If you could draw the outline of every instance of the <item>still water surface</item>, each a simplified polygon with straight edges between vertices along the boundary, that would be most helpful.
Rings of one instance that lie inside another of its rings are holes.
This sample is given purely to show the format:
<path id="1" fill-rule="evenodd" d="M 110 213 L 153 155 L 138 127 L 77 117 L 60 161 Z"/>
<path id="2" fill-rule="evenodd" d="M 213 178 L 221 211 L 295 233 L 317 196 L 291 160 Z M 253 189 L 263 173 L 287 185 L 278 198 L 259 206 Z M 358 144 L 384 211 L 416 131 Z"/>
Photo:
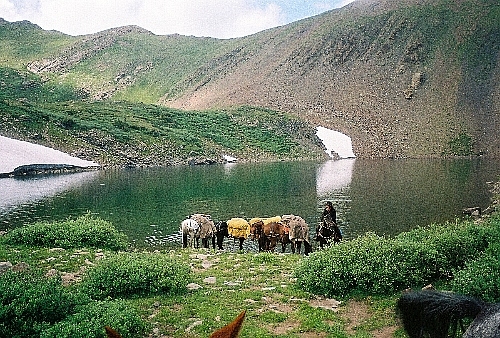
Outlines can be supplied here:
<path id="1" fill-rule="evenodd" d="M 320 163 L 312 162 L 287 162 L 184 167 L 109 170 L 65 175 L 18 179 L 10 178 L 0 179 L 0 230 L 38 221 L 66 219 L 90 212 L 110 221 L 119 229 L 126 233 L 136 246 L 151 245 L 178 245 L 178 225 L 185 217 L 193 213 L 209 213 L 214 220 L 226 220 L 235 217 L 251 218 L 290 214 L 300 215 L 315 229 L 325 200 L 332 200 L 337 212 L 340 225 L 346 238 L 352 238 L 371 230 L 380 235 L 394 235 L 421 225 L 452 220 L 460 216 L 463 208 L 475 206 L 487 207 L 490 201 L 489 182 L 496 181 L 500 175 L 500 162 L 496 160 L 377 160 L 344 159 Z"/>

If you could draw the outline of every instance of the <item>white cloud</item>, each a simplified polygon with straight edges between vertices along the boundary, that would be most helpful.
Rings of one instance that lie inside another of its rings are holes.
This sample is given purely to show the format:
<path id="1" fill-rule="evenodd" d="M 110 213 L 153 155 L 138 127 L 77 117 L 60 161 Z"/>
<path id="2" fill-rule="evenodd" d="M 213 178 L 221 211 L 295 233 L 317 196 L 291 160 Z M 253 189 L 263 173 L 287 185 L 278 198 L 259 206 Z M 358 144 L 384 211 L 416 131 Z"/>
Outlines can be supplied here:
<path id="1" fill-rule="evenodd" d="M 166 34 L 177 33 L 185 35 L 208 36 L 227 38 L 247 35 L 261 30 L 279 25 L 285 22 L 284 18 L 279 7 L 272 5 L 261 7 L 243 0 L 175 0 L 159 3 L 153 0 L 145 0 L 141 9 L 140 20 L 140 26 L 151 30 L 157 34 Z M 150 26 L 158 27 L 155 32 Z"/>
<path id="2" fill-rule="evenodd" d="M 1 17 L 7 20 L 11 21 L 17 20 L 18 17 L 16 9 L 13 3 L 7 0 L 0 0 L 0 17 Z"/>
<path id="3" fill-rule="evenodd" d="M 9 21 L 28 20 L 39 25 L 43 28 L 58 30 L 71 35 L 78 35 L 92 33 L 110 28 L 132 24 L 140 26 L 160 35 L 176 33 L 185 35 L 206 36 L 225 38 L 243 36 L 286 23 L 282 9 L 273 3 L 259 4 L 251 1 L 239 0 L 170 0 L 166 1 L 150 0 L 88 0 L 84 1 L 68 0 L 0 0 L 0 17 Z"/>
<path id="4" fill-rule="evenodd" d="M 298 0 L 152 0 L 0 0 L 0 17 L 10 21 L 28 20 L 46 29 L 52 29 L 73 35 L 93 33 L 110 28 L 132 24 L 140 26 L 160 35 L 176 33 L 184 35 L 207 36 L 226 38 L 243 36 L 288 23 L 293 20 L 315 14 L 353 0 L 325 0 L 312 3 Z M 311 12 L 311 4 L 317 5 L 316 9 Z"/>

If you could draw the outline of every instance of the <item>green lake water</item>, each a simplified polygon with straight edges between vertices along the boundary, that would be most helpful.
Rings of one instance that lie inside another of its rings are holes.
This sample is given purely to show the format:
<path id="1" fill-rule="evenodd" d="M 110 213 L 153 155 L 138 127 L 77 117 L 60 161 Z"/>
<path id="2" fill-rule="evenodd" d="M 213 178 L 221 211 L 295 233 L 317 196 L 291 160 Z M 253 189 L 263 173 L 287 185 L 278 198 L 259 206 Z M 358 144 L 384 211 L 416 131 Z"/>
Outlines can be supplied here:
<path id="1" fill-rule="evenodd" d="M 237 164 L 205 166 L 106 170 L 65 175 L 43 176 L 19 179 L 9 178 L 0 179 L 0 230 L 11 228 L 38 221 L 60 220 L 90 212 L 110 221 L 119 229 L 125 232 L 136 246 L 179 246 L 178 228 L 181 221 L 192 213 L 208 213 L 216 221 L 236 217 L 251 218 L 290 214 L 301 215 L 314 230 L 326 200 L 331 200 L 336 208 L 339 222 L 345 238 L 352 238 L 368 231 L 390 236 L 423 225 L 450 220 L 460 217 L 463 208 L 478 206 L 486 208 L 490 203 L 489 183 L 498 180 L 500 169 L 499 160 L 373 160 L 345 159 L 325 162 L 284 162 Z"/>

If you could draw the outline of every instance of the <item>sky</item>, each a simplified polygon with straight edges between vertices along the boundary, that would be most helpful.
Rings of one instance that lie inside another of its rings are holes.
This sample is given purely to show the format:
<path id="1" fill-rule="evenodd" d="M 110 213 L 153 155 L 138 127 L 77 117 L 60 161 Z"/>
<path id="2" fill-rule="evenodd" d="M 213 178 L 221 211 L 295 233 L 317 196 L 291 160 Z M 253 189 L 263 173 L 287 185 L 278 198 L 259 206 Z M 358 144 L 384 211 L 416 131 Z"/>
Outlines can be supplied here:
<path id="1" fill-rule="evenodd" d="M 0 17 L 10 22 L 27 20 L 38 25 L 45 30 L 56 30 L 73 36 L 94 33 L 111 28 L 129 25 L 137 25 L 159 35 L 176 34 L 212 37 L 225 39 L 249 35 L 267 29 L 283 25 L 333 9 L 342 7 L 354 0 L 211 0 L 0 0 Z"/>

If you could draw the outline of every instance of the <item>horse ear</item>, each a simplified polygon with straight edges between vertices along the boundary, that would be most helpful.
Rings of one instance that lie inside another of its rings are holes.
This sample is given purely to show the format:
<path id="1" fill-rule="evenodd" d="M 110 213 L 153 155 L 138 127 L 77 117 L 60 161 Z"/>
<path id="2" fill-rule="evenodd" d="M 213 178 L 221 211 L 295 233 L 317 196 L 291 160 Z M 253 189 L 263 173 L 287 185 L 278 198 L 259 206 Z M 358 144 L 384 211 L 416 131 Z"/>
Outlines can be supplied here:
<path id="1" fill-rule="evenodd" d="M 214 332 L 210 337 L 211 338 L 234 338 L 238 337 L 239 333 L 240 333 L 245 316 L 247 310 L 243 310 L 231 323 Z"/>
<path id="2" fill-rule="evenodd" d="M 122 338 L 120 334 L 108 326 L 105 326 L 105 330 L 108 338 Z"/>

